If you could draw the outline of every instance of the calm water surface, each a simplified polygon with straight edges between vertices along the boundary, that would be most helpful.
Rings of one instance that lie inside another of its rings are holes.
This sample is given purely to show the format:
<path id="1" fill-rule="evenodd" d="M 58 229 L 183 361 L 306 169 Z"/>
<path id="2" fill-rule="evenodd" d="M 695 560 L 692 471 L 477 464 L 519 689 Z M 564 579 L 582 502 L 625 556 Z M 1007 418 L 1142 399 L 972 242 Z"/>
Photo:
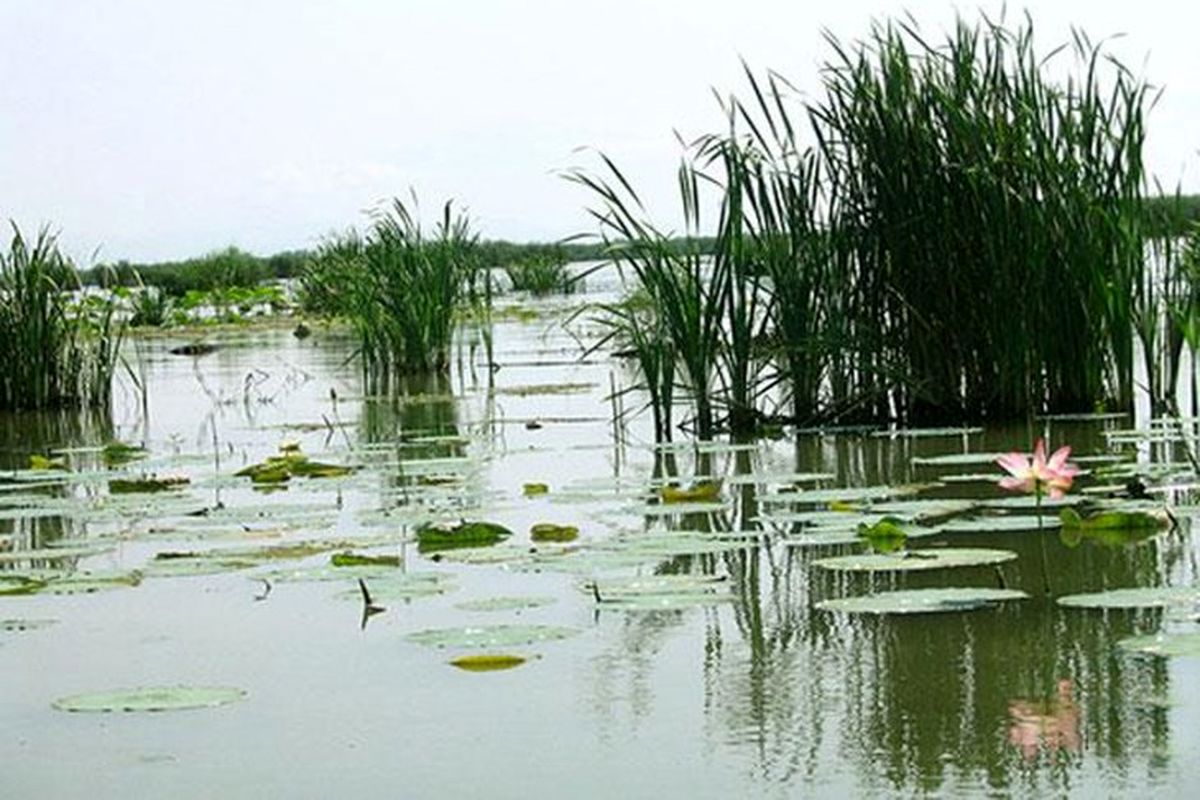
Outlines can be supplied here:
<path id="1" fill-rule="evenodd" d="M 265 601 L 256 570 L 187 577 L 147 577 L 138 587 L 83 595 L 0 597 L 0 619 L 57 619 L 41 630 L 0 632 L 0 796 L 91 797 L 486 797 L 1111 796 L 1189 796 L 1200 777 L 1198 661 L 1132 658 L 1114 647 L 1119 638 L 1159 629 L 1163 611 L 1106 612 L 1059 608 L 1043 597 L 1037 533 L 953 534 L 922 543 L 1007 548 L 1020 554 L 1003 576 L 1033 599 L 979 611 L 900 618 L 850 617 L 814 609 L 817 600 L 889 588 L 996 585 L 991 567 L 896 578 L 833 577 L 810 562 L 850 549 L 788 547 L 783 526 L 763 546 L 731 553 L 666 557 L 613 573 L 725 575 L 734 601 L 673 611 L 635 612 L 599 606 L 579 584 L 596 570 L 521 570 L 512 565 L 435 562 L 408 543 L 375 550 L 403 553 L 407 571 L 449 573 L 454 589 L 442 595 L 393 601 L 363 629 L 352 583 L 276 582 Z M 664 529 L 743 530 L 755 527 L 759 494 L 781 481 L 725 487 L 726 510 L 664 518 L 644 515 L 638 498 L 664 470 L 687 476 L 823 471 L 836 475 L 821 486 L 927 483 L 948 472 L 994 472 L 990 464 L 946 468 L 912 463 L 915 457 L 1027 447 L 1032 431 L 1022 428 L 935 437 L 793 434 L 737 451 L 654 450 L 642 417 L 614 436 L 609 387 L 630 383 L 620 364 L 598 355 L 581 361 L 577 336 L 589 337 L 586 321 L 565 332 L 560 301 L 532 320 L 507 319 L 496 324 L 497 371 L 489 378 L 466 340 L 449 382 L 406 386 L 396 400 L 367 397 L 346 339 L 325 331 L 299 342 L 287 330 L 217 334 L 220 351 L 195 360 L 166 353 L 178 340 L 140 341 L 128 351 L 148 389 L 146 404 L 125 380 L 107 418 L 0 416 L 0 470 L 23 469 L 30 453 L 121 440 L 146 443 L 152 454 L 144 469 L 187 473 L 193 483 L 177 496 L 111 501 L 102 478 L 36 491 L 71 502 L 59 515 L 21 516 L 12 498 L 25 491 L 0 484 L 0 542 L 16 550 L 71 540 L 109 541 L 114 550 L 78 560 L 78 569 L 108 571 L 144 567 L 158 551 L 259 545 L 280 540 L 400 534 L 423 515 L 458 516 L 502 522 L 527 546 L 529 525 L 545 521 L 578 524 L 583 545 Z M 1067 547 L 1046 534 L 1054 594 L 1196 581 L 1196 551 L 1186 519 L 1182 529 L 1131 548 Z M 423 647 L 404 638 L 428 627 L 540 623 L 579 629 L 572 639 L 499 649 L 532 657 L 518 669 L 477 675 L 446 664 L 465 650 Z M 249 692 L 245 701 L 214 709 L 154 714 L 71 714 L 51 709 L 53 699 L 79 692 L 163 684 L 230 685 Z M 322 460 L 364 465 L 351 479 L 300 481 L 275 494 L 255 492 L 231 473 L 273 453 L 287 440 Z M 1103 433 L 1129 421 L 1053 423 L 1050 434 L 1082 455 L 1110 453 Z M 552 597 L 553 603 L 520 611 L 482 612 L 457 608 L 464 601 L 514 595 Z M 989 483 L 930 486 L 921 497 L 998 496 Z M 420 471 L 457 474 L 457 485 L 430 488 Z M 523 497 L 526 482 L 548 483 L 545 497 Z M 74 453 L 72 465 L 86 470 L 88 453 Z"/>

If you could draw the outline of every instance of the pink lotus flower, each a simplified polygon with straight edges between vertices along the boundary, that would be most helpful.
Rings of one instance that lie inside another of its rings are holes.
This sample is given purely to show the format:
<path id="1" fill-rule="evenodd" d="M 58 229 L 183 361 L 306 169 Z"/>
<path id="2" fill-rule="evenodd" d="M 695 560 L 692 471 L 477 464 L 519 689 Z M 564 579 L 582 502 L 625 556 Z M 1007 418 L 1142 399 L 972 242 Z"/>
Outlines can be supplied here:
<path id="1" fill-rule="evenodd" d="M 1047 459 L 1045 455 L 1045 442 L 1040 437 L 1036 443 L 1032 460 L 1017 451 L 997 458 L 996 463 L 1010 474 L 999 480 L 1000 488 L 1017 491 L 1036 492 L 1039 497 L 1044 493 L 1055 499 L 1062 497 L 1079 471 L 1075 465 L 1066 463 L 1071 451 L 1070 446 L 1061 447 Z"/>

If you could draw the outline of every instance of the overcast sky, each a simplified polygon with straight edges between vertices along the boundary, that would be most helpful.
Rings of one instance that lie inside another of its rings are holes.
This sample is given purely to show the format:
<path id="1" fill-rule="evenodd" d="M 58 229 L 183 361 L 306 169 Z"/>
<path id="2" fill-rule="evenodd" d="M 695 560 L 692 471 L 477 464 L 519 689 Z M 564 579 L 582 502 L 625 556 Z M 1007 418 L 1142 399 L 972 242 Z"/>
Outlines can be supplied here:
<path id="1" fill-rule="evenodd" d="M 722 119 L 711 92 L 744 90 L 738 58 L 782 73 L 802 88 L 815 90 L 818 64 L 829 56 L 822 28 L 848 41 L 866 34 L 870 20 L 910 10 L 932 34 L 952 25 L 956 7 L 973 18 L 976 4 L 921 0 L 900 4 L 862 0 L 603 0 L 0 0 L 0 215 L 29 228 L 50 222 L 71 254 L 86 262 L 97 247 L 103 260 L 180 259 L 232 244 L 261 254 L 310 246 L 325 232 L 361 222 L 361 210 L 380 199 L 415 189 L 428 212 L 451 196 L 467 207 L 485 238 L 550 240 L 590 229 L 582 210 L 590 198 L 555 172 L 595 162 L 576 148 L 590 146 L 608 153 L 665 212 L 670 212 L 673 172 L 680 153 L 673 131 L 689 137 L 720 128 Z M 1166 91 L 1150 118 L 1147 163 L 1165 183 L 1200 192 L 1200 15 L 1180 0 L 1045 0 L 1028 4 L 1044 50 L 1065 40 L 1073 23 L 1095 38 L 1125 33 L 1112 47 L 1130 66 Z M 1014 22 L 1025 7 L 1011 3 L 1007 15 Z"/>

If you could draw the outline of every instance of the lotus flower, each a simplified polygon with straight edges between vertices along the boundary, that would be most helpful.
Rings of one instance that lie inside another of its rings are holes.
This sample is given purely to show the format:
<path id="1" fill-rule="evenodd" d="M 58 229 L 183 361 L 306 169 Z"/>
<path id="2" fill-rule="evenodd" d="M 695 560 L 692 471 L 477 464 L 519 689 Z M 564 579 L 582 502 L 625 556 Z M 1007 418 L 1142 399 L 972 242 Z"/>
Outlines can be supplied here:
<path id="1" fill-rule="evenodd" d="M 1060 498 L 1070 487 L 1079 470 L 1074 464 L 1066 463 L 1071 451 L 1070 446 L 1062 446 L 1047 459 L 1045 455 L 1045 442 L 1040 437 L 1036 443 L 1031 461 L 1023 453 L 1013 452 L 998 458 L 995 462 L 1010 474 L 999 480 L 1000 488 L 1017 491 L 1035 492 L 1039 498 L 1045 493 L 1053 499 Z"/>

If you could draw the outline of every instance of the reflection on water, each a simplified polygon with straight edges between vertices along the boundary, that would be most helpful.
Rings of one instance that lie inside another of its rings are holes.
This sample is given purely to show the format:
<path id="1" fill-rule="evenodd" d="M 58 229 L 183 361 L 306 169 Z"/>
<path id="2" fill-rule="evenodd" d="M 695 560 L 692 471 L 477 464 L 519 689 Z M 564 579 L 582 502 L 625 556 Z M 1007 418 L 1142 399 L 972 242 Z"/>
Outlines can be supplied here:
<path id="1" fill-rule="evenodd" d="M 0 690 L 0 701 L 31 745 L 0 742 L 12 785 L 27 788 L 51 774 L 53 795 L 87 796 L 89 775 L 105 770 L 114 792 L 143 793 L 158 780 L 127 752 L 176 750 L 174 785 L 212 773 L 208 765 L 234 759 L 242 785 L 296 788 L 240 752 L 261 752 L 261 730 L 287 730 L 294 767 L 289 777 L 319 794 L 346 792 L 374 796 L 402 785 L 416 796 L 455 796 L 463 786 L 487 785 L 498 796 L 519 796 L 535 784 L 520 764 L 539 753 L 539 780 L 578 797 L 646 796 L 652 788 L 703 796 L 1077 793 L 1112 795 L 1156 785 L 1182 792 L 1200 775 L 1188 754 L 1191 721 L 1170 712 L 1197 676 L 1187 663 L 1122 656 L 1117 640 L 1157 629 L 1169 612 L 1060 608 L 1043 594 L 1039 563 L 1045 545 L 1056 595 L 1123 587 L 1193 584 L 1198 574 L 1190 525 L 1118 547 L 1066 546 L 1054 531 L 939 535 L 920 543 L 1008 549 L 1019 557 L 1002 568 L 868 575 L 820 570 L 815 559 L 856 551 L 853 544 L 812 549 L 787 545 L 789 526 L 764 522 L 763 483 L 725 483 L 725 510 L 653 517 L 630 505 L 629 487 L 649 498 L 666 481 L 683 487 L 716 476 L 829 472 L 825 486 L 922 485 L 922 498 L 994 498 L 989 482 L 935 484 L 944 471 L 920 459 L 951 453 L 986 453 L 1026 446 L 1040 430 L 1019 426 L 937 437 L 807 434 L 733 450 L 653 449 L 644 417 L 618 433 L 608 418 L 611 363 L 563 358 L 577 346 L 551 319 L 498 323 L 494 342 L 498 372 L 479 364 L 480 342 L 466 341 L 450 374 L 419 380 L 397 378 L 386 396 L 365 390 L 348 341 L 329 331 L 302 343 L 279 331 L 231 337 L 206 359 L 171 358 L 164 342 L 139 343 L 147 404 L 131 392 L 108 419 L 63 415 L 0 416 L 0 474 L 28 466 L 28 455 L 122 439 L 147 444 L 157 465 L 190 471 L 194 508 L 259 509 L 311 508 L 319 521 L 293 535 L 396 530 L 399 513 L 433 507 L 511 527 L 513 550 L 528 549 L 529 524 L 548 521 L 579 525 L 583 547 L 619 534 L 765 531 L 759 546 L 715 554 L 666 556 L 639 569 L 643 574 L 720 576 L 732 600 L 683 610 L 633 612 L 596 605 L 575 574 L 435 563 L 406 548 L 407 570 L 446 572 L 460 589 L 455 595 L 399 601 L 360 632 L 357 611 L 320 586 L 279 586 L 261 600 L 262 585 L 232 575 L 156 580 L 137 591 L 71 599 L 22 598 L 2 614 L 63 617 L 56 629 L 0 643 L 0 668 L 21 679 Z M 529 648 L 530 663 L 502 674 L 467 675 L 403 641 L 403 634 L 429 627 L 483 623 L 453 606 L 463 598 L 548 594 L 558 602 L 486 621 L 571 625 L 583 632 L 569 641 Z M 105 734 L 49 711 L 48 696 L 164 677 L 246 684 L 252 700 L 221 715 L 154 720 L 112 719 Z M 815 609 L 817 601 L 887 589 L 998 585 L 1029 591 L 1031 599 L 977 612 L 890 617 L 845 616 Z M 270 496 L 255 492 L 228 475 L 296 439 L 306 454 L 359 465 L 362 471 L 331 488 L 300 480 Z M 18 551 L 85 536 L 125 536 L 123 524 L 81 513 L 0 517 L 0 543 Z M 1103 432 L 1118 422 L 1051 422 L 1048 436 L 1082 454 L 1111 453 Z M 108 502 L 103 483 L 31 489 L 90 508 Z M 131 544 L 108 558 L 130 568 L 163 545 L 130 535 Z M 56 771 L 22 766 L 30 751 L 43 754 L 37 765 L 71 752 L 73 767 Z M 525 498 L 520 486 L 535 480 L 551 487 L 546 497 Z M 595 388 L 558 394 L 529 391 L 557 383 Z M 555 501 L 577 485 L 594 490 L 579 503 Z M 198 781 L 197 796 L 239 792 Z"/>

